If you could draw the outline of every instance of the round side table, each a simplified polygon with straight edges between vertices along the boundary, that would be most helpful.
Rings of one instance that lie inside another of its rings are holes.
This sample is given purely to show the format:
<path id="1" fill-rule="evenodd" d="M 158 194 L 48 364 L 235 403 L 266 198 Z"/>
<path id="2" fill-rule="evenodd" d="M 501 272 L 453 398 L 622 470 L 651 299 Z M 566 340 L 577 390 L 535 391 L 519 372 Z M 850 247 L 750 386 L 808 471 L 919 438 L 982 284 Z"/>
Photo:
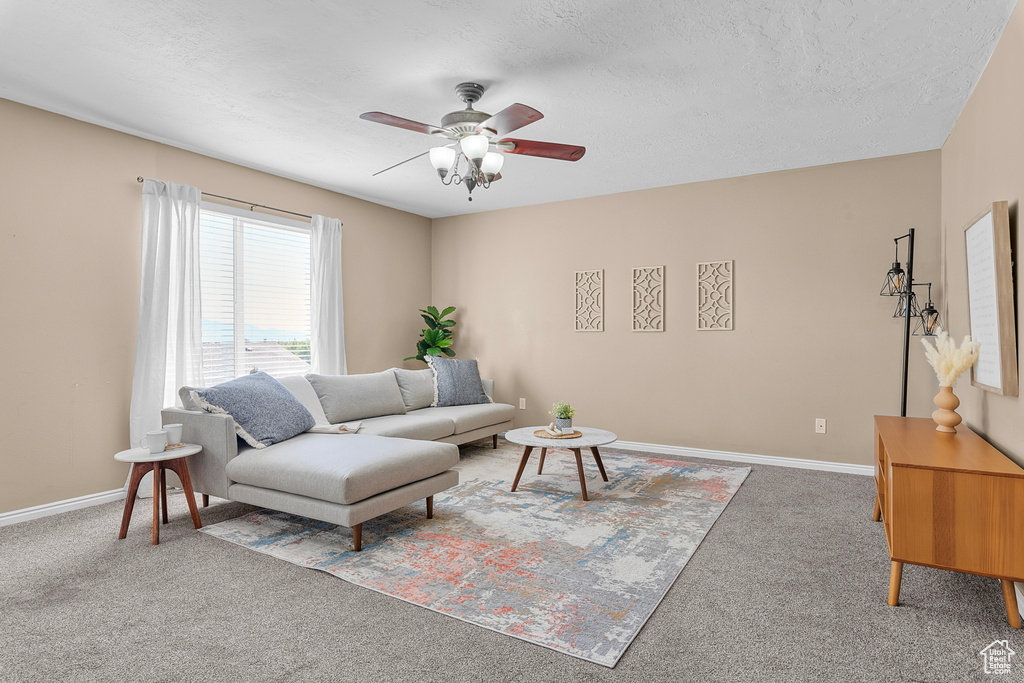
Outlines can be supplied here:
<path id="1" fill-rule="evenodd" d="M 576 460 L 583 501 L 589 501 L 581 453 L 581 448 L 589 448 L 597 465 L 603 480 L 607 482 L 608 478 L 597 447 L 616 441 L 618 437 L 612 432 L 595 428 L 577 427 L 577 431 L 581 432 L 581 436 L 573 438 L 553 439 L 536 436 L 534 432 L 545 428 L 541 426 L 515 429 L 505 433 L 505 440 L 524 446 L 524 450 L 511 490 L 515 492 L 532 451 L 536 448 L 541 448 L 538 475 L 542 472 L 547 449 L 564 449 L 572 451 Z"/>
<path id="2" fill-rule="evenodd" d="M 153 514 L 152 545 L 159 545 L 159 512 L 162 503 L 164 524 L 168 523 L 166 489 L 166 470 L 170 469 L 177 474 L 182 484 L 194 526 L 198 530 L 202 526 L 196 504 L 186 461 L 186 457 L 199 453 L 203 448 L 196 444 L 183 444 L 182 446 L 157 453 L 150 453 L 144 449 L 131 449 L 117 453 L 114 457 L 116 461 L 132 463 L 130 481 L 118 539 L 125 539 L 127 533 L 140 481 L 146 473 L 153 471 Z"/>

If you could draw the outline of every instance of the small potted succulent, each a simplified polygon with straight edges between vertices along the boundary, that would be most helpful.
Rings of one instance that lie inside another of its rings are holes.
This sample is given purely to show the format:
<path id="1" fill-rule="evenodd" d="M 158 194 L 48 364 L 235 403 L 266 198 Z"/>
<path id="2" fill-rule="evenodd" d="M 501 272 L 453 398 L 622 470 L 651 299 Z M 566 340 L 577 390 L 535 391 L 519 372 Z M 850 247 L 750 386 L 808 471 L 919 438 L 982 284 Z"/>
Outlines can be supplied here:
<path id="1" fill-rule="evenodd" d="M 550 413 L 550 414 L 556 418 L 555 423 L 556 428 L 560 430 L 566 429 L 572 431 L 572 419 L 575 414 L 575 410 L 569 403 L 563 402 L 555 402 Z"/>

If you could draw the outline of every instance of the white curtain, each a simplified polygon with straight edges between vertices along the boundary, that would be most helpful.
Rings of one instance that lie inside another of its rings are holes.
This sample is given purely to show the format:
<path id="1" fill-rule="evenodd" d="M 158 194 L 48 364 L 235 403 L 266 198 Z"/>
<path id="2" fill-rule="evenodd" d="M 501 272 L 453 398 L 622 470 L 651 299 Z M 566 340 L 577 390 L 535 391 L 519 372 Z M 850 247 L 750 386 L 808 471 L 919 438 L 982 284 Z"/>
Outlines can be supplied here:
<path id="1" fill-rule="evenodd" d="M 311 219 L 310 261 L 311 269 L 311 287 L 310 298 L 311 320 L 311 368 L 313 373 L 338 375 L 347 373 L 345 353 L 342 276 L 342 222 L 338 219 L 315 215 Z"/>
<path id="2" fill-rule="evenodd" d="M 200 191 L 193 187 L 146 179 L 143 184 L 142 229 L 142 255 L 139 321 L 130 413 L 130 443 L 136 448 L 146 432 L 161 428 L 160 409 L 177 404 L 177 389 L 183 385 L 203 386 L 199 257 Z"/>

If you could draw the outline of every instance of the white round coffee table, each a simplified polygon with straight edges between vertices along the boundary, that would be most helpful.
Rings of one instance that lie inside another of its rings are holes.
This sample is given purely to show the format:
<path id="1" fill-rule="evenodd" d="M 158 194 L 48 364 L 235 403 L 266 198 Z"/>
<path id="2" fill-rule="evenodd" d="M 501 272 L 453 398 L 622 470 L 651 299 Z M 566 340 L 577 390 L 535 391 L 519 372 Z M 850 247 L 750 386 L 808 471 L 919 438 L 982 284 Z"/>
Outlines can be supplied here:
<path id="1" fill-rule="evenodd" d="M 153 471 L 153 517 L 152 544 L 156 546 L 159 542 L 159 513 L 161 502 L 163 507 L 163 523 L 167 524 L 166 470 L 170 469 L 177 474 L 181 482 L 195 528 L 200 529 L 202 525 L 200 519 L 185 458 L 198 453 L 203 449 L 201 445 L 187 443 L 175 448 L 156 453 L 150 453 L 148 449 L 134 448 L 114 454 L 115 461 L 132 463 L 130 481 L 118 539 L 125 539 L 127 533 L 140 481 L 146 473 Z"/>
<path id="2" fill-rule="evenodd" d="M 535 435 L 534 431 L 545 430 L 545 426 L 514 429 L 505 433 L 506 440 L 524 446 L 523 454 L 511 490 L 515 492 L 530 456 L 535 447 L 542 449 L 537 473 L 541 475 L 547 450 L 559 448 L 573 451 L 575 455 L 583 501 L 589 500 L 586 485 L 581 452 L 582 447 L 590 449 L 604 482 L 608 480 L 597 446 L 613 443 L 618 437 L 610 431 L 585 427 L 575 427 L 582 435 L 574 438 L 546 438 Z"/>

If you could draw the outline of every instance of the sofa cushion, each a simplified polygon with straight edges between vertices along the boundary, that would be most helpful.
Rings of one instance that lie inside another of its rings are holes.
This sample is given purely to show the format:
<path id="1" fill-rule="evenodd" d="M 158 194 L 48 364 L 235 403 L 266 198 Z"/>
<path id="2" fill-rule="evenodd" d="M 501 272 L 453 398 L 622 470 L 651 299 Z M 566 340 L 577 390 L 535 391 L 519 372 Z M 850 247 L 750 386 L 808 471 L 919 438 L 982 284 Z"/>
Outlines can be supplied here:
<path id="1" fill-rule="evenodd" d="M 307 374 L 306 378 L 315 390 L 329 422 L 335 424 L 384 415 L 405 414 L 406 408 L 395 375 L 391 370 L 375 373 L 347 375 L 329 375 Z"/>
<path id="2" fill-rule="evenodd" d="M 415 370 L 409 370 L 398 368 L 393 368 L 407 410 L 413 410 L 428 407 L 434 402 L 434 376 L 431 369 Z"/>
<path id="3" fill-rule="evenodd" d="M 423 411 L 417 411 L 403 415 L 394 415 L 369 418 L 362 421 L 359 433 L 382 436 L 427 440 L 435 440 L 454 434 L 456 430 L 455 423 L 450 417 L 442 415 L 416 414 Z"/>
<path id="4" fill-rule="evenodd" d="M 500 403 L 486 403 L 473 405 L 438 407 L 427 408 L 411 412 L 405 417 L 420 416 L 442 417 L 451 419 L 455 426 L 455 435 L 512 420 L 515 411 L 512 405 Z"/>
<path id="5" fill-rule="evenodd" d="M 303 375 L 295 375 L 279 378 L 279 380 L 303 405 L 310 413 L 317 424 L 325 425 L 329 423 L 323 409 L 322 405 L 316 392 L 308 380 Z"/>
<path id="6" fill-rule="evenodd" d="M 490 403 L 491 400 L 484 391 L 475 359 L 459 359 L 431 356 L 425 357 L 434 375 L 435 395 L 431 406 L 453 406 Z"/>
<path id="7" fill-rule="evenodd" d="M 203 410 L 192 399 L 191 394 L 193 391 L 197 391 L 201 389 L 201 387 L 183 386 L 179 388 L 178 393 L 179 398 L 182 403 L 183 410 L 198 411 Z"/>
<path id="8" fill-rule="evenodd" d="M 312 427 L 315 423 L 313 416 L 280 382 L 263 372 L 255 372 L 208 388 L 191 391 L 192 400 L 202 409 L 212 413 L 228 414 L 234 419 L 236 432 L 246 443 L 258 449 L 286 440 Z"/>
<path id="9" fill-rule="evenodd" d="M 342 504 L 351 504 L 389 490 L 439 474 L 456 465 L 459 459 L 458 447 L 450 444 L 358 434 L 344 436 L 307 433 L 261 450 L 245 449 L 225 466 L 228 477 L 235 482 Z"/>

